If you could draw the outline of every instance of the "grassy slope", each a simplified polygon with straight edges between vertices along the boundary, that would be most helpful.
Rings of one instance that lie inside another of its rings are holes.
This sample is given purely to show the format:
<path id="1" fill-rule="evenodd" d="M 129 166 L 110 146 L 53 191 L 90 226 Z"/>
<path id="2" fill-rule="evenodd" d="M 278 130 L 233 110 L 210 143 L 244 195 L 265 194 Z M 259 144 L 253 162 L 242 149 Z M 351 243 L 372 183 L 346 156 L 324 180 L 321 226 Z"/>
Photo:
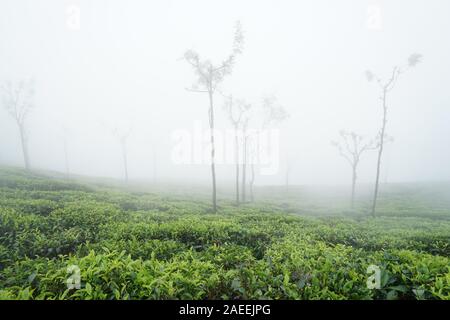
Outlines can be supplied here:
<path id="1" fill-rule="evenodd" d="M 291 188 L 288 192 L 279 188 L 260 188 L 257 193 L 258 202 L 236 208 L 229 199 L 220 201 L 220 213 L 212 214 L 204 196 L 196 198 L 188 192 L 175 195 L 153 189 L 151 193 L 143 185 L 124 188 L 86 180 L 81 183 L 67 181 L 40 173 L 26 173 L 18 169 L 0 168 L 0 298 L 77 299 L 214 299 L 242 298 L 303 299 L 412 299 L 417 298 L 450 299 L 450 199 L 445 192 L 447 185 L 431 184 L 387 186 L 380 200 L 380 216 L 374 219 L 367 217 L 364 213 L 368 204 L 364 193 L 358 201 L 357 210 L 347 210 L 347 198 L 339 191 L 319 193 L 302 188 Z M 367 268 L 371 263 L 381 268 L 381 289 L 371 290 L 366 287 Z M 76 264 L 81 270 L 81 290 L 67 290 L 67 268 Z"/>

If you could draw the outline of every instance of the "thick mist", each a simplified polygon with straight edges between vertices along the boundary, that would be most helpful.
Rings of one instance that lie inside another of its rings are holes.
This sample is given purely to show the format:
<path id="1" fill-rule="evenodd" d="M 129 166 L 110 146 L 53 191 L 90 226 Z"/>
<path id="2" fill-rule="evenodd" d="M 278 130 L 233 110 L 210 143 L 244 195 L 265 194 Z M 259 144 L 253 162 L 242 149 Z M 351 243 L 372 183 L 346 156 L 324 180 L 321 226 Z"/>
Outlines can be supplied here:
<path id="1" fill-rule="evenodd" d="M 271 160 L 277 162 L 276 170 L 256 173 L 255 185 L 284 184 L 289 163 L 289 184 L 351 184 L 351 168 L 330 141 L 339 139 L 340 130 L 355 131 L 369 139 L 374 138 L 379 131 L 382 117 L 379 89 L 375 83 L 366 81 L 365 71 L 369 69 L 385 80 L 389 78 L 393 66 L 405 64 L 412 53 L 423 54 L 422 62 L 401 76 L 388 98 L 387 134 L 394 139 L 385 146 L 380 177 L 381 182 L 441 181 L 450 180 L 450 126 L 450 95 L 447 87 L 450 82 L 450 22 L 448 18 L 450 4 L 447 0 L 357 1 L 120 1 L 116 0 L 42 1 L 4 0 L 0 2 L 0 82 L 34 78 L 34 106 L 27 118 L 29 154 L 32 168 L 65 172 L 67 164 L 71 174 L 124 178 L 123 153 L 120 136 L 127 134 L 126 145 L 129 180 L 210 182 L 209 161 L 177 161 L 174 155 L 183 138 L 200 130 L 208 131 L 208 98 L 205 94 L 188 91 L 197 78 L 183 56 L 187 50 L 193 50 L 217 63 L 226 58 L 233 46 L 233 28 L 237 20 L 241 21 L 244 38 L 242 53 L 237 57 L 231 74 L 225 77 L 214 97 L 216 130 L 224 134 L 233 128 L 224 109 L 226 94 L 243 100 L 256 109 L 263 105 L 263 98 L 274 96 L 290 117 L 272 126 L 278 133 Z M 23 166 L 18 127 L 2 105 L 0 111 L 0 165 Z M 358 170 L 358 183 L 373 183 L 377 151 L 369 150 L 362 155 Z M 216 164 L 218 184 L 233 183 L 234 164 L 226 161 Z M 203 146 L 208 143 L 207 139 L 199 138 Z"/>

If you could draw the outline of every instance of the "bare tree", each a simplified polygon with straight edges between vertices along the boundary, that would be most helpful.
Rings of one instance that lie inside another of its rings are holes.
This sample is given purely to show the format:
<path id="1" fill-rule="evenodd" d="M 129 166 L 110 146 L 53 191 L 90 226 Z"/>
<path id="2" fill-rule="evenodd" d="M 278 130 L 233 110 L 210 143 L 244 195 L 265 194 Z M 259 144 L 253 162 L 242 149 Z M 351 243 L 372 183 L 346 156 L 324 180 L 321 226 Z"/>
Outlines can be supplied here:
<path id="1" fill-rule="evenodd" d="M 154 144 L 152 148 L 152 176 L 153 182 L 156 186 L 157 178 L 157 154 L 156 145 Z"/>
<path id="2" fill-rule="evenodd" d="M 247 183 L 246 181 L 247 177 L 247 169 L 248 145 L 250 137 L 248 133 L 248 128 L 250 117 L 247 115 L 243 121 L 242 126 L 242 140 L 243 138 L 242 145 L 242 201 L 246 203 L 246 199 Z"/>
<path id="3" fill-rule="evenodd" d="M 183 58 L 191 65 L 197 77 L 196 83 L 188 90 L 194 92 L 207 93 L 209 100 L 209 104 L 208 115 L 210 130 L 211 156 L 212 193 L 213 212 L 217 212 L 216 193 L 215 153 L 214 119 L 214 94 L 219 85 L 221 84 L 226 76 L 231 74 L 235 61 L 236 56 L 242 53 L 243 39 L 241 24 L 237 22 L 235 29 L 233 50 L 229 56 L 218 65 L 213 64 L 209 59 L 202 60 L 197 52 L 190 50 L 186 51 Z"/>
<path id="4" fill-rule="evenodd" d="M 290 174 L 292 171 L 292 167 L 293 167 L 291 159 L 288 156 L 286 163 L 285 180 L 285 188 L 287 193 L 289 191 L 290 179 Z"/>
<path id="5" fill-rule="evenodd" d="M 225 100 L 224 108 L 232 125 L 234 130 L 235 148 L 235 169 L 236 167 L 235 180 L 236 204 L 239 205 L 240 203 L 239 184 L 240 174 L 239 169 L 240 165 L 239 156 L 240 142 L 239 136 L 240 130 L 243 129 L 245 122 L 245 115 L 251 107 L 251 105 L 246 103 L 242 100 L 237 99 L 233 99 L 233 95 L 229 95 Z"/>
<path id="6" fill-rule="evenodd" d="M 357 169 L 360 162 L 361 155 L 368 150 L 373 150 L 379 148 L 380 139 L 367 141 L 364 141 L 364 137 L 354 132 L 349 132 L 342 130 L 340 133 L 340 141 L 332 141 L 332 145 L 338 149 L 339 153 L 350 165 L 352 169 L 352 178 L 351 201 L 351 207 L 354 208 L 355 191 L 357 178 Z"/>
<path id="7" fill-rule="evenodd" d="M 249 183 L 250 199 L 254 200 L 253 190 L 255 179 L 255 158 L 259 155 L 260 151 L 260 147 L 259 143 L 260 137 L 260 131 L 265 130 L 270 128 L 274 125 L 280 123 L 285 120 L 289 117 L 289 115 L 284 108 L 278 104 L 276 97 L 272 95 L 264 97 L 262 103 L 262 111 L 263 119 L 262 123 L 259 128 L 253 135 L 250 139 L 257 146 L 253 146 L 251 155 L 252 159 L 250 166 L 251 170 L 251 177 Z"/>
<path id="8" fill-rule="evenodd" d="M 4 84 L 1 88 L 2 92 L 3 104 L 10 116 L 14 118 L 19 130 L 20 137 L 25 168 L 28 170 L 30 169 L 30 162 L 27 141 L 26 119 L 33 107 L 34 87 L 34 81 L 32 80 L 22 80 L 16 83 L 9 81 Z"/>
<path id="9" fill-rule="evenodd" d="M 245 136 L 246 150 L 249 154 L 250 160 L 250 170 L 249 191 L 250 201 L 253 202 L 254 200 L 254 184 L 256 176 L 255 169 L 255 163 L 259 163 L 260 143 L 260 130 L 255 131 L 250 134 L 246 134 Z M 249 145 L 249 149 L 248 151 L 247 145 Z"/>
<path id="10" fill-rule="evenodd" d="M 264 115 L 264 121 L 262 127 L 264 129 L 269 128 L 273 125 L 281 122 L 289 118 L 289 115 L 282 105 L 281 107 L 278 103 L 276 96 L 272 95 L 271 96 L 267 96 L 263 98 L 262 108 Z"/>
<path id="11" fill-rule="evenodd" d="M 69 160 L 68 153 L 67 134 L 68 131 L 67 128 L 63 127 L 62 129 L 63 133 L 63 144 L 64 156 L 65 164 L 66 178 L 69 179 L 70 177 Z"/>
<path id="12" fill-rule="evenodd" d="M 384 81 L 372 72 L 368 70 L 365 73 L 368 81 L 371 82 L 375 79 L 381 91 L 380 99 L 382 102 L 383 115 L 381 128 L 379 134 L 380 141 L 378 151 L 375 186 L 372 207 L 371 212 L 372 216 L 375 216 L 377 199 L 378 198 L 379 182 L 380 172 L 381 166 L 381 162 L 383 151 L 386 130 L 387 118 L 387 109 L 388 111 L 387 100 L 388 94 L 395 86 L 400 76 L 407 70 L 415 66 L 421 61 L 423 55 L 415 53 L 408 58 L 408 62 L 406 66 L 394 66 L 391 75 L 388 79 Z"/>
<path id="13" fill-rule="evenodd" d="M 252 151 L 250 154 L 251 159 L 250 160 L 251 165 L 250 166 L 251 171 L 250 174 L 249 189 L 250 201 L 253 202 L 254 200 L 254 184 L 256 176 L 255 173 L 255 163 L 257 156 L 255 153 L 254 149 L 252 147 Z M 256 142 L 257 144 L 259 143 L 257 142 Z"/>
<path id="14" fill-rule="evenodd" d="M 119 130 L 119 128 L 115 127 L 112 131 L 113 135 L 117 138 L 120 144 L 121 148 L 123 161 L 124 169 L 124 176 L 125 182 L 128 182 L 128 160 L 127 145 L 128 139 L 131 133 L 131 128 L 128 129 L 123 131 Z"/>

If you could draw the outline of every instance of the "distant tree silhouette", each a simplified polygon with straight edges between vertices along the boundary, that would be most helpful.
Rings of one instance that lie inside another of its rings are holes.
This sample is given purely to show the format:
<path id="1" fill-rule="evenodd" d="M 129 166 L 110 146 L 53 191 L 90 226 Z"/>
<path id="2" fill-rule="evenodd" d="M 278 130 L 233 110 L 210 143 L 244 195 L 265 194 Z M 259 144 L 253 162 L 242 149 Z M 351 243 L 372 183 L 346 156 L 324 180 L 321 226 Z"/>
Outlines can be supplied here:
<path id="1" fill-rule="evenodd" d="M 128 174 L 128 153 L 127 142 L 132 130 L 131 127 L 126 130 L 121 130 L 117 127 L 114 127 L 112 131 L 113 135 L 117 138 L 121 148 L 123 162 L 124 170 L 124 176 L 125 182 L 128 182 L 129 177 Z"/>
<path id="2" fill-rule="evenodd" d="M 26 120 L 30 112 L 33 108 L 34 86 L 34 81 L 32 80 L 21 80 L 16 83 L 8 80 L 1 88 L 3 105 L 8 113 L 15 121 L 18 126 L 22 150 L 25 168 L 28 170 L 30 169 L 30 161 L 28 147 L 28 134 L 26 126 Z"/>
<path id="3" fill-rule="evenodd" d="M 215 126 L 214 107 L 214 94 L 218 86 L 222 83 L 226 76 L 230 75 L 234 66 L 236 56 L 242 53 L 243 40 L 243 36 L 241 24 L 237 22 L 235 27 L 234 42 L 232 53 L 227 58 L 217 65 L 213 64 L 209 59 L 202 60 L 197 52 L 190 50 L 186 51 L 183 58 L 191 65 L 197 78 L 196 83 L 190 88 L 187 90 L 194 92 L 207 93 L 209 100 L 209 104 L 208 115 L 210 130 L 211 156 L 212 195 L 213 212 L 217 212 L 216 189 L 215 154 L 215 141 L 214 130 Z"/>
<path id="4" fill-rule="evenodd" d="M 255 145 L 251 148 L 252 152 L 251 156 L 252 160 L 250 166 L 251 171 L 251 175 L 249 183 L 249 187 L 250 197 L 253 202 L 254 198 L 254 193 L 253 193 L 255 178 L 255 158 L 259 155 L 260 151 L 260 147 L 259 142 L 260 138 L 260 134 L 262 130 L 267 130 L 289 118 L 289 115 L 283 106 L 279 105 L 276 96 L 271 95 L 263 97 L 261 106 L 262 122 L 256 132 L 253 132 L 253 136 L 249 136 L 250 141 Z M 252 117 L 256 117 L 254 113 Z"/>
<path id="5" fill-rule="evenodd" d="M 368 141 L 364 141 L 364 137 L 354 132 L 349 132 L 342 130 L 340 133 L 340 141 L 332 141 L 332 145 L 336 147 L 340 154 L 350 165 L 352 169 L 352 178 L 351 201 L 351 207 L 354 208 L 355 192 L 357 177 L 357 169 L 360 162 L 361 155 L 366 151 L 371 150 L 377 149 L 379 146 L 379 139 L 375 140 Z"/>
<path id="6" fill-rule="evenodd" d="M 240 203 L 240 192 L 239 188 L 240 180 L 240 167 L 239 154 L 240 144 L 239 133 L 245 130 L 247 125 L 248 120 L 246 119 L 246 115 L 250 109 L 251 105 L 240 99 L 234 99 L 232 95 L 228 95 L 230 96 L 225 97 L 225 101 L 224 108 L 233 127 L 234 131 L 234 138 L 235 142 L 234 146 L 235 164 L 235 182 L 236 204 L 239 205 Z M 245 179 L 243 187 L 245 188 Z"/>
<path id="7" fill-rule="evenodd" d="M 69 179 L 70 177 L 69 157 L 68 154 L 68 145 L 67 141 L 68 129 L 65 127 L 62 128 L 63 140 L 63 144 L 64 158 L 65 164 L 66 178 Z"/>
<path id="8" fill-rule="evenodd" d="M 376 81 L 381 91 L 380 99 L 382 102 L 383 115 L 381 128 L 379 134 L 380 143 L 379 143 L 375 185 L 371 212 L 371 216 L 375 216 L 379 187 L 379 181 L 382 157 L 386 134 L 387 114 L 388 107 L 387 102 L 388 93 L 394 88 L 400 76 L 409 69 L 416 66 L 422 59 L 422 54 L 415 53 L 409 56 L 407 64 L 404 66 L 394 66 L 390 76 L 387 80 L 382 80 L 375 74 L 368 69 L 365 73 L 366 77 L 369 82 Z"/>

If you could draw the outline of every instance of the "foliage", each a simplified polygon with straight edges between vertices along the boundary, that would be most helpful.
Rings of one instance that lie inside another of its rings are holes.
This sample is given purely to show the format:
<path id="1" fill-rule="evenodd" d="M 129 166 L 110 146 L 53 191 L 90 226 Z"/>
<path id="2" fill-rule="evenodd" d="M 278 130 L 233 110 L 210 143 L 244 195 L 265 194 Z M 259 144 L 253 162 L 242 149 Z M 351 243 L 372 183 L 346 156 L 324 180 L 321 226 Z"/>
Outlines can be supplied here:
<path id="1" fill-rule="evenodd" d="M 0 299 L 450 299 L 450 229 L 449 210 L 442 207 L 438 214 L 404 214 L 401 209 L 413 205 L 409 201 L 402 207 L 398 196 L 394 196 L 390 204 L 395 210 L 380 207 L 380 217 L 370 218 L 356 215 L 314 216 L 287 213 L 281 206 L 266 204 L 243 205 L 238 209 L 226 200 L 221 201 L 218 214 L 209 214 L 207 201 L 165 197 L 157 194 L 86 185 L 13 169 L 0 169 Z M 371 290 L 366 286 L 368 265 L 377 265 L 381 271 L 381 288 Z M 69 289 L 66 282 L 69 275 L 67 268 L 72 265 L 80 267 L 81 289 Z"/>

